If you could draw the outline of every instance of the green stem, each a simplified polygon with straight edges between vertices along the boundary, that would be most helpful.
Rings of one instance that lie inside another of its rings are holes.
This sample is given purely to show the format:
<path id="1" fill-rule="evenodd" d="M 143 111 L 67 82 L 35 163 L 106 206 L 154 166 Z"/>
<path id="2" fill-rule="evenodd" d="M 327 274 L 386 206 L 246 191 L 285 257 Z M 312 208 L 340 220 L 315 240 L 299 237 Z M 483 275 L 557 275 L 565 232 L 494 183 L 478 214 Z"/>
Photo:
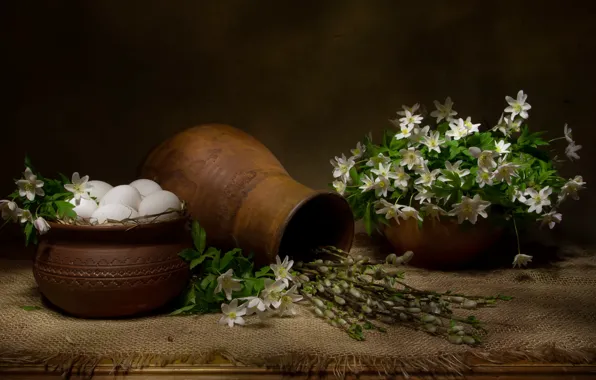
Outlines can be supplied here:
<path id="1" fill-rule="evenodd" d="M 10 219 L 7 219 L 2 225 L 0 228 L 0 230 L 2 229 L 9 223 Z"/>
<path id="2" fill-rule="evenodd" d="M 411 206 L 411 204 L 414 196 L 414 192 L 412 192 L 412 194 L 410 198 L 409 205 L 410 208 Z"/>
<path id="3" fill-rule="evenodd" d="M 563 139 L 567 139 L 566 138 L 565 136 L 561 137 L 560 137 L 549 140 L 548 143 L 552 143 L 551 142 Z"/>
<path id="4" fill-rule="evenodd" d="M 516 234 L 517 246 L 518 250 L 518 254 L 521 254 L 520 242 L 519 235 L 516 223 L 515 217 L 513 216 L 512 216 L 514 227 L 515 232 Z"/>

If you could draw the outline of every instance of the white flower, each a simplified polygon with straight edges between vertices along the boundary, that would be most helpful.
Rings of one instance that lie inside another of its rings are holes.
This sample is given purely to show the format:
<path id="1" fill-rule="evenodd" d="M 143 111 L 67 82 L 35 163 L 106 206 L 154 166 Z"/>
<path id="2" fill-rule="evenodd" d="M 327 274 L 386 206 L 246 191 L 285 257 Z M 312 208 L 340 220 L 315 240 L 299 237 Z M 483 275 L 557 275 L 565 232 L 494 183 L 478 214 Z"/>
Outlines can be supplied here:
<path id="1" fill-rule="evenodd" d="M 516 169 L 520 166 L 501 160 L 497 168 L 494 172 L 493 179 L 499 182 L 505 182 L 511 186 L 511 177 L 517 176 Z"/>
<path id="2" fill-rule="evenodd" d="M 366 150 L 366 147 L 360 142 L 358 142 L 356 148 L 352 149 L 351 152 L 353 156 L 354 159 L 360 158 Z"/>
<path id="3" fill-rule="evenodd" d="M 524 203 L 529 206 L 528 212 L 531 213 L 534 211 L 539 214 L 542 214 L 542 207 L 551 205 L 551 202 L 548 197 L 552 194 L 552 190 L 548 185 L 539 191 L 534 190 L 536 189 L 530 188 L 526 189 L 525 193 L 526 199 Z"/>
<path id="4" fill-rule="evenodd" d="M 398 140 L 411 136 L 414 126 L 406 125 L 400 125 L 400 132 L 397 134 L 396 134 L 394 138 Z"/>
<path id="5" fill-rule="evenodd" d="M 530 262 L 532 261 L 532 256 L 523 254 L 518 254 L 514 257 L 513 266 L 514 267 L 519 266 L 517 267 L 525 266 Z"/>
<path id="6" fill-rule="evenodd" d="M 384 214 L 386 219 L 389 220 L 393 218 L 399 224 L 398 216 L 400 213 L 400 208 L 403 206 L 398 204 L 393 204 L 389 202 L 384 199 L 380 199 L 377 205 L 383 206 L 377 210 L 376 209 L 376 214 Z"/>
<path id="7" fill-rule="evenodd" d="M 568 145 L 565 150 L 565 153 L 572 162 L 575 158 L 577 160 L 581 158 L 580 157 L 577 153 L 582 147 L 582 145 L 576 145 L 573 141 L 568 144 Z"/>
<path id="8" fill-rule="evenodd" d="M 548 225 L 550 229 L 554 228 L 555 224 L 557 223 L 561 223 L 562 219 L 562 214 L 558 213 L 554 210 L 550 212 L 543 214 L 542 217 L 538 218 L 538 221 L 542 221 L 541 225 L 543 225 L 548 224 Z"/>
<path id="9" fill-rule="evenodd" d="M 395 187 L 403 190 L 407 188 L 410 177 L 405 171 L 403 167 L 399 166 L 395 171 L 396 179 L 394 182 Z"/>
<path id="10" fill-rule="evenodd" d="M 400 162 L 400 166 L 407 166 L 410 171 L 413 166 L 420 164 L 422 160 L 421 152 L 417 150 L 413 147 L 406 149 L 401 149 L 399 153 L 402 157 Z"/>
<path id="11" fill-rule="evenodd" d="M 564 136 L 568 143 L 574 143 L 574 141 L 572 137 L 572 129 L 568 127 L 568 124 L 565 124 L 564 127 Z"/>
<path id="12" fill-rule="evenodd" d="M 440 216 L 442 215 L 446 215 L 447 213 L 440 207 L 431 203 L 422 203 L 421 205 L 421 209 L 425 214 L 425 215 L 435 219 L 440 220 Z"/>
<path id="13" fill-rule="evenodd" d="M 422 217 L 420 216 L 418 211 L 414 208 L 409 206 L 403 206 L 400 210 L 400 217 L 402 217 L 402 219 L 406 220 L 410 218 L 416 219 L 422 221 L 423 221 Z"/>
<path id="14" fill-rule="evenodd" d="M 246 313 L 246 305 L 244 304 L 238 307 L 238 299 L 234 299 L 228 304 L 222 304 L 221 307 L 223 315 L 219 320 L 219 324 L 228 324 L 229 327 L 233 327 L 235 324 L 240 325 L 244 325 L 246 321 L 242 318 Z"/>
<path id="15" fill-rule="evenodd" d="M 279 306 L 279 315 L 282 316 L 287 314 L 290 315 L 296 315 L 295 307 L 294 303 L 299 301 L 303 299 L 303 296 L 296 293 L 297 291 L 297 286 L 295 285 L 289 289 L 282 294 L 280 300 L 281 302 Z"/>
<path id="16" fill-rule="evenodd" d="M 504 154 L 509 153 L 511 152 L 507 149 L 511 146 L 511 143 L 506 143 L 506 141 L 505 140 L 501 140 L 496 143 L 495 152 L 499 154 Z"/>
<path id="17" fill-rule="evenodd" d="M 346 158 L 345 154 L 342 154 L 342 157 L 336 157 L 330 161 L 334 168 L 333 175 L 334 178 L 341 178 L 342 181 L 347 183 L 350 179 L 350 175 L 349 173 L 353 166 L 354 168 L 355 162 L 352 157 Z"/>
<path id="18" fill-rule="evenodd" d="M 261 319 L 265 319 L 268 315 L 267 311 L 269 310 L 262 299 L 257 296 L 252 296 L 248 297 L 238 298 L 242 301 L 246 301 L 244 305 L 246 308 L 246 315 L 249 316 L 255 314 Z"/>
<path id="19" fill-rule="evenodd" d="M 400 125 L 401 126 L 415 127 L 417 124 L 421 124 L 422 120 L 423 120 L 422 116 L 414 114 L 408 110 L 405 110 L 404 113 L 404 117 L 403 117 L 399 119 Z"/>
<path id="20" fill-rule="evenodd" d="M 525 203 L 526 199 L 524 195 L 520 190 L 516 188 L 512 196 L 512 202 L 514 202 L 518 199 L 521 203 Z"/>
<path id="21" fill-rule="evenodd" d="M 467 117 L 467 118 L 464 123 L 464 126 L 468 132 L 468 134 L 479 132 L 478 126 L 480 126 L 480 123 L 474 124 L 471 121 L 471 117 Z"/>
<path id="22" fill-rule="evenodd" d="M 32 215 L 30 211 L 25 209 L 26 210 L 20 210 L 18 215 L 20 220 L 20 223 L 26 223 L 32 220 Z"/>
<path id="23" fill-rule="evenodd" d="M 512 119 L 517 115 L 524 119 L 528 119 L 528 110 L 531 109 L 531 104 L 526 103 L 527 95 L 523 93 L 523 90 L 520 90 L 517 95 L 517 99 L 513 99 L 511 96 L 506 96 L 506 100 L 509 105 L 505 110 L 505 112 L 511 113 L 511 117 Z"/>
<path id="24" fill-rule="evenodd" d="M 2 220 L 10 220 L 16 222 L 19 218 L 21 210 L 15 202 L 6 200 L 2 200 L 0 203 L 0 207 L 2 215 Z"/>
<path id="25" fill-rule="evenodd" d="M 286 283 L 280 280 L 274 281 L 272 279 L 266 278 L 264 281 L 264 288 L 260 294 L 264 304 L 267 308 L 271 307 L 278 308 L 281 302 L 282 291 L 287 287 Z"/>
<path id="26" fill-rule="evenodd" d="M 574 178 L 569 180 L 561 189 L 559 197 L 559 202 L 563 201 L 567 196 L 571 196 L 575 200 L 579 200 L 578 191 L 584 188 L 585 183 L 582 176 L 575 176 Z"/>
<path id="27" fill-rule="evenodd" d="M 505 136 L 509 136 L 509 132 L 507 120 L 504 116 L 502 113 L 497 124 L 490 130 L 494 131 L 498 130 L 504 134 Z"/>
<path id="28" fill-rule="evenodd" d="M 394 189 L 391 185 L 389 179 L 385 177 L 380 176 L 376 178 L 374 187 L 376 196 L 378 197 L 382 196 L 383 197 L 387 197 L 388 190 L 389 191 L 393 191 Z"/>
<path id="29" fill-rule="evenodd" d="M 50 230 L 50 226 L 48 222 L 43 218 L 42 217 L 38 217 L 33 223 L 34 227 L 36 228 L 40 235 L 42 235 L 46 233 Z"/>
<path id="30" fill-rule="evenodd" d="M 426 126 L 422 128 L 415 127 L 412 132 L 410 136 L 408 138 L 410 142 L 410 144 L 412 143 L 416 144 L 420 142 L 423 138 L 427 137 L 428 133 L 430 129 L 430 126 L 426 125 L 428 126 Z"/>
<path id="31" fill-rule="evenodd" d="M 462 163 L 462 160 L 459 160 L 452 164 L 448 161 L 445 162 L 445 167 L 447 171 L 454 173 L 457 175 L 461 178 L 466 176 L 470 174 L 470 171 L 467 169 L 461 169 L 459 168 Z M 438 178 L 438 179 L 443 182 L 447 182 L 451 180 L 450 179 L 444 176 L 442 176 Z"/>
<path id="32" fill-rule="evenodd" d="M 67 191 L 74 193 L 75 204 L 80 206 L 80 200 L 84 199 L 91 200 L 89 193 L 92 187 L 92 185 L 87 184 L 88 180 L 89 180 L 89 176 L 80 177 L 78 172 L 73 172 L 71 180 L 72 184 L 65 184 L 64 187 Z"/>
<path id="33" fill-rule="evenodd" d="M 437 152 L 438 153 L 440 153 L 440 147 L 444 142 L 445 144 L 445 140 L 440 139 L 440 135 L 439 131 L 435 131 L 430 134 L 430 136 L 425 136 L 423 139 L 422 144 L 426 145 L 429 149 L 429 151 L 433 150 Z"/>
<path id="34" fill-rule="evenodd" d="M 489 171 L 497 167 L 497 162 L 493 159 L 499 155 L 497 153 L 492 151 L 488 150 L 481 151 L 481 149 L 477 147 L 470 147 L 469 151 L 471 155 L 478 159 L 478 167 L 482 170 Z"/>
<path id="35" fill-rule="evenodd" d="M 465 123 L 463 119 L 459 118 L 460 119 L 452 120 L 449 125 L 450 129 L 450 130 L 446 132 L 446 136 L 450 137 L 454 140 L 458 140 L 466 136 L 470 133 L 464 124 Z"/>
<path id="36" fill-rule="evenodd" d="M 25 172 L 23 173 L 24 179 L 20 179 L 15 182 L 18 187 L 20 196 L 25 197 L 30 201 L 34 200 L 36 195 L 42 196 L 46 195 L 42 187 L 44 186 L 44 182 L 37 179 L 37 176 L 33 174 L 30 168 L 26 168 Z"/>
<path id="37" fill-rule="evenodd" d="M 492 172 L 488 171 L 480 170 L 477 172 L 476 181 L 481 189 L 482 188 L 486 185 L 492 186 L 493 184 L 493 180 L 494 176 Z"/>
<path id="38" fill-rule="evenodd" d="M 397 179 L 397 175 L 395 173 L 391 172 L 391 167 L 392 165 L 393 164 L 389 163 L 385 165 L 379 163 L 378 169 L 373 169 L 370 171 L 378 176 L 385 177 L 389 179 Z"/>
<path id="39" fill-rule="evenodd" d="M 456 215 L 460 224 L 465 220 L 469 220 L 472 224 L 476 223 L 478 215 L 487 218 L 487 214 L 485 210 L 490 204 L 490 202 L 482 200 L 478 194 L 477 194 L 472 198 L 465 196 L 462 197 L 462 201 L 453 205 L 453 208 L 450 213 L 452 215 Z"/>
<path id="40" fill-rule="evenodd" d="M 363 174 L 360 178 L 363 184 L 358 188 L 360 189 L 364 192 L 373 189 L 375 184 L 373 179 L 366 174 Z"/>
<path id="41" fill-rule="evenodd" d="M 425 166 L 420 172 L 419 171 L 420 177 L 414 181 L 415 184 L 419 184 L 425 186 L 432 186 L 441 171 L 438 169 L 431 171 Z"/>
<path id="42" fill-rule="evenodd" d="M 228 300 L 232 299 L 232 291 L 238 291 L 242 289 L 242 285 L 240 283 L 241 280 L 233 278 L 233 271 L 234 270 L 230 269 L 223 274 L 221 274 L 217 279 L 218 285 L 214 291 L 215 295 L 223 290 Z"/>
<path id="43" fill-rule="evenodd" d="M 289 260 L 289 256 L 285 256 L 283 262 L 281 261 L 279 256 L 276 256 L 276 264 L 271 264 L 270 266 L 275 276 L 276 281 L 281 281 L 287 286 L 289 286 L 289 281 L 293 281 L 293 278 L 290 272 L 290 270 L 294 264 L 294 260 Z"/>
<path id="44" fill-rule="evenodd" d="M 376 156 L 372 157 L 366 162 L 366 166 L 375 167 L 376 167 L 380 164 L 385 164 L 391 161 L 391 159 L 381 153 L 380 153 Z"/>
<path id="45" fill-rule="evenodd" d="M 446 97 L 445 104 L 442 104 L 435 100 L 434 103 L 436 110 L 432 111 L 430 115 L 433 117 L 437 118 L 436 123 L 439 124 L 441 120 L 450 121 L 453 117 L 457 115 L 458 113 L 452 109 L 454 104 L 450 97 Z"/>
<path id="46" fill-rule="evenodd" d="M 347 186 L 345 182 L 336 180 L 332 184 L 335 190 L 338 194 L 343 195 L 345 194 L 346 186 Z"/>
<path id="47" fill-rule="evenodd" d="M 420 107 L 420 105 L 421 104 L 417 103 L 410 107 L 403 105 L 402 106 L 403 111 L 399 111 L 398 110 L 397 115 L 403 116 L 406 116 L 406 111 L 410 112 L 411 114 L 415 113 Z"/>
<path id="48" fill-rule="evenodd" d="M 432 200 L 432 199 L 436 195 L 429 190 L 425 188 L 421 188 L 419 187 L 415 189 L 419 192 L 417 193 L 414 199 L 420 202 L 421 203 Z"/>

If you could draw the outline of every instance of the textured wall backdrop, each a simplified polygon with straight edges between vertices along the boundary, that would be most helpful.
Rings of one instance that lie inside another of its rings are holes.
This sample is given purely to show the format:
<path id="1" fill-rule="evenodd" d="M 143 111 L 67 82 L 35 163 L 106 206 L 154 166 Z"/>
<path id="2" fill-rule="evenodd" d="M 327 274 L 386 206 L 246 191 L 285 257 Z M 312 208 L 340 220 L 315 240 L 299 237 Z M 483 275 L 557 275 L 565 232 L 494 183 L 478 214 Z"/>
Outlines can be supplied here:
<path id="1" fill-rule="evenodd" d="M 4 194 L 12 190 L 10 179 L 20 174 L 24 152 L 28 152 L 45 173 L 78 171 L 114 183 L 133 180 L 137 166 L 152 147 L 180 129 L 206 122 L 225 122 L 246 130 L 268 145 L 295 178 L 312 187 L 323 187 L 330 179 L 329 157 L 349 150 L 369 129 L 378 136 L 402 103 L 422 102 L 432 107 L 432 100 L 452 96 L 460 113 L 494 125 L 504 105 L 504 96 L 524 88 L 533 107 L 530 125 L 549 130 L 548 137 L 560 136 L 565 121 L 569 123 L 577 140 L 584 146 L 581 162 L 565 167 L 566 176 L 581 172 L 592 190 L 596 187 L 593 113 L 595 97 L 596 2 L 576 0 L 549 7 L 545 1 L 201 1 L 3 1 L 0 9 L 2 44 L 2 91 L 0 191 Z M 596 227 L 590 222 L 596 201 L 596 192 L 588 189 L 580 202 L 565 206 L 563 230 L 573 238 L 596 241 Z"/>

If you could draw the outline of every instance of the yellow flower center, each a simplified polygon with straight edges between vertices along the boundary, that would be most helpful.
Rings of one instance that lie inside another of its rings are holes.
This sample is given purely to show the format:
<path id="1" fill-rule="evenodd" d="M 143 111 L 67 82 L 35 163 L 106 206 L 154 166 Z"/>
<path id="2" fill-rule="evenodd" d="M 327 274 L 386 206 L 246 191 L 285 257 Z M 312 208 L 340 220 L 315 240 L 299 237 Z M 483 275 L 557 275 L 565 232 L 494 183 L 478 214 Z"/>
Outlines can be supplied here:
<path id="1" fill-rule="evenodd" d="M 379 182 L 379 187 L 384 188 L 385 187 L 385 183 L 383 182 Z"/>
<path id="2" fill-rule="evenodd" d="M 286 277 L 287 273 L 287 271 L 285 267 L 281 267 L 278 271 L 280 277 Z"/>
<path id="3" fill-rule="evenodd" d="M 286 295 L 281 298 L 281 302 L 285 304 L 290 304 L 292 303 L 292 299 L 291 297 Z"/>
<path id="4" fill-rule="evenodd" d="M 33 192 L 35 190 L 35 186 L 31 183 L 29 182 L 24 185 L 24 187 L 25 191 L 29 192 Z"/>
<path id="5" fill-rule="evenodd" d="M 469 204 L 465 204 L 463 207 L 463 211 L 466 213 L 471 213 L 473 211 L 473 207 Z"/>
<path id="6" fill-rule="evenodd" d="M 235 319 L 237 316 L 235 312 L 232 312 L 228 314 L 228 317 L 232 319 Z"/>

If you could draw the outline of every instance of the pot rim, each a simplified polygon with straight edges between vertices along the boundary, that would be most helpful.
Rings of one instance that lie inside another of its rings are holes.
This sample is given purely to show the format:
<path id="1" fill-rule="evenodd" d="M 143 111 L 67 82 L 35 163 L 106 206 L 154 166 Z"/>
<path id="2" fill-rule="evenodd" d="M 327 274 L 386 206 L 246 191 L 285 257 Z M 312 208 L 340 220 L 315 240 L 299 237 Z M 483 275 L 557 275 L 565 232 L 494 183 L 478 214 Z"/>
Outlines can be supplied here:
<path id="1" fill-rule="evenodd" d="M 100 232 L 104 232 L 111 231 L 109 232 L 136 230 L 140 229 L 144 230 L 159 229 L 166 228 L 173 225 L 179 224 L 188 220 L 187 215 L 182 217 L 161 222 L 140 224 L 118 225 L 80 225 L 64 224 L 51 221 L 48 222 L 51 228 L 50 230 L 72 231 L 89 232 L 95 231 Z"/>

